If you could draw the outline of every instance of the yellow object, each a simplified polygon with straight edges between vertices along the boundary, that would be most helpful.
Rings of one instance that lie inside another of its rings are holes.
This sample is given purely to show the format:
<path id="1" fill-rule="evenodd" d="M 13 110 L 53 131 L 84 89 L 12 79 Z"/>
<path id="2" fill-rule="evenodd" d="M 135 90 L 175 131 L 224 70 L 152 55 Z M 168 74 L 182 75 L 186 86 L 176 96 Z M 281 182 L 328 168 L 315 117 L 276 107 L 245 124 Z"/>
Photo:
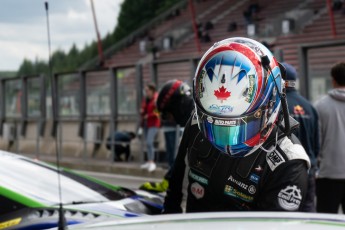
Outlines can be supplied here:
<path id="1" fill-rule="evenodd" d="M 169 181 L 166 179 L 164 179 L 160 182 L 146 182 L 139 187 L 139 189 L 140 189 L 153 192 L 164 192 L 168 189 L 169 185 Z"/>
<path id="2" fill-rule="evenodd" d="M 17 218 L 15 219 L 9 220 L 4 222 L 0 222 L 0 229 L 4 229 L 17 225 L 21 222 L 22 218 Z"/>

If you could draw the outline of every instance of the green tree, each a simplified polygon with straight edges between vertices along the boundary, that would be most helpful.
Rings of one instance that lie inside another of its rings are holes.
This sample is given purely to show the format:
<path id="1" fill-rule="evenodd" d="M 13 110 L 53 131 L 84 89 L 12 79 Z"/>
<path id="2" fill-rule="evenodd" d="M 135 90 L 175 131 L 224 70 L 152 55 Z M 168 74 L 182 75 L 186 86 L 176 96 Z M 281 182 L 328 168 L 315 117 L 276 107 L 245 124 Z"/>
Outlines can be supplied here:
<path id="1" fill-rule="evenodd" d="M 80 60 L 79 62 L 80 56 L 79 51 L 76 45 L 77 44 L 73 44 L 73 45 L 69 51 L 67 55 L 67 61 L 66 65 L 67 65 L 69 71 L 71 71 L 76 68 L 76 67 L 80 65 Z"/>
<path id="2" fill-rule="evenodd" d="M 32 75 L 36 72 L 34 71 L 35 69 L 33 63 L 29 60 L 25 58 L 23 62 L 19 68 L 18 73 L 19 76 L 26 75 Z"/>
<path id="3" fill-rule="evenodd" d="M 161 13 L 168 9 L 172 6 L 181 0 L 125 0 L 121 6 L 121 9 L 118 18 L 118 22 L 113 35 L 115 40 L 118 41 L 128 35 L 132 32 L 144 25 L 157 16 Z"/>

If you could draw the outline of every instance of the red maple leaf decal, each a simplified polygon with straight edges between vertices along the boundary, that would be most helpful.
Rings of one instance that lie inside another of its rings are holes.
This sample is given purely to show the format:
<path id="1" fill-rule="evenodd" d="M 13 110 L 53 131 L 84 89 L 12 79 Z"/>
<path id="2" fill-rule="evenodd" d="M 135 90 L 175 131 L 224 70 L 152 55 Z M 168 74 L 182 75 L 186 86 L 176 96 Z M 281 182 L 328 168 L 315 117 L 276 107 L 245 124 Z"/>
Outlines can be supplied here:
<path id="1" fill-rule="evenodd" d="M 223 85 L 220 89 L 219 87 L 219 90 L 215 90 L 214 93 L 214 95 L 218 98 L 216 99 L 221 100 L 221 102 L 231 96 L 231 92 L 228 92 L 224 86 Z"/>

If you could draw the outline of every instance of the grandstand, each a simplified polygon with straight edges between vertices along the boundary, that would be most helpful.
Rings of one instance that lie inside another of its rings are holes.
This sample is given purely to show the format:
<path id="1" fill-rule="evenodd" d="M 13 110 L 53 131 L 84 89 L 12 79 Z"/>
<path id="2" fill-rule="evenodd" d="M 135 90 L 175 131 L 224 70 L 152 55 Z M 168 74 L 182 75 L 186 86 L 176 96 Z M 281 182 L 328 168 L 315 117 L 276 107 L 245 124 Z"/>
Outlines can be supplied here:
<path id="1" fill-rule="evenodd" d="M 143 85 L 152 81 L 160 86 L 169 79 L 177 78 L 191 83 L 196 65 L 203 53 L 216 41 L 235 36 L 244 36 L 268 42 L 279 60 L 288 62 L 296 67 L 300 76 L 300 86 L 303 94 L 312 100 L 325 93 L 330 86 L 328 78 L 331 64 L 345 59 L 345 15 L 340 11 L 331 12 L 324 0 L 257 0 L 260 10 L 252 23 L 248 24 L 242 13 L 254 2 L 250 0 L 200 0 L 188 1 L 184 0 L 178 2 L 174 7 L 124 39 L 120 44 L 116 44 L 105 52 L 106 59 L 102 68 L 85 67 L 72 73 L 55 73 L 58 109 L 55 122 L 52 118 L 50 111 L 52 102 L 41 76 L 26 76 L 14 79 L 5 78 L 0 81 L 3 94 L 1 112 L 1 131 L 0 148 L 25 153 L 34 153 L 38 156 L 53 154 L 55 150 L 52 143 L 59 142 L 63 155 L 87 160 L 95 158 L 110 159 L 110 154 L 105 148 L 104 142 L 110 131 L 115 129 L 136 131 L 138 127 L 138 114 Z M 192 8 L 194 10 L 196 23 L 204 25 L 208 21 L 214 26 L 208 32 L 212 41 L 198 43 L 193 28 Z M 140 139 L 131 143 L 135 161 L 143 161 L 143 148 Z M 158 141 L 157 157 L 164 153 L 164 142 L 161 132 Z M 235 22 L 237 26 L 234 30 L 228 31 L 229 24 Z M 50 136 L 52 129 L 58 138 L 54 139 Z M 334 18 L 334 29 L 330 15 Z M 288 26 L 283 29 L 283 24 Z"/>
<path id="2" fill-rule="evenodd" d="M 204 1 L 195 1 L 196 15 L 197 22 L 204 22 L 211 21 L 214 27 L 210 32 L 211 38 L 211 42 L 201 43 L 199 51 L 195 42 L 191 18 L 187 3 L 182 7 L 180 15 L 174 17 L 157 25 L 148 32 L 155 37 L 155 40 L 161 43 L 164 38 L 170 36 L 167 32 L 171 27 L 171 31 L 181 30 L 185 31 L 189 29 L 189 33 L 183 33 L 183 37 L 174 37 L 175 41 L 169 49 L 159 49 L 156 61 L 149 54 L 145 56 L 139 54 L 139 39 L 133 44 L 125 49 L 111 55 L 106 62 L 106 67 L 111 67 L 131 64 L 139 62 L 143 64 L 143 75 L 146 82 L 153 78 L 152 68 L 148 65 L 154 62 L 163 62 L 156 70 L 155 75 L 159 76 L 158 81 L 159 85 L 167 80 L 178 76 L 178 77 L 190 83 L 193 76 L 193 66 L 191 67 L 186 60 L 196 60 L 216 41 L 235 36 L 248 36 L 246 24 L 243 15 L 244 10 L 252 3 L 248 0 L 237 1 L 231 0 L 213 1 L 208 0 Z M 249 37 L 251 37 L 260 41 L 267 41 L 273 45 L 279 59 L 290 63 L 299 69 L 299 47 L 304 44 L 329 41 L 339 41 L 343 40 L 345 35 L 344 30 L 345 25 L 343 12 L 334 12 L 334 20 L 336 28 L 336 35 L 333 34 L 329 13 L 326 2 L 322 0 L 307 0 L 303 1 L 297 0 L 288 1 L 278 0 L 272 1 L 263 0 L 257 1 L 261 8 L 258 21 L 255 22 L 257 33 Z M 321 65 L 315 65 L 316 72 L 329 68 L 332 63 L 340 60 L 343 55 L 343 48 L 335 47 L 331 48 L 322 48 L 326 55 L 317 55 L 310 60 L 310 64 L 319 63 L 324 63 Z M 284 19 L 291 19 L 293 28 L 287 33 L 282 32 L 281 26 Z M 233 21 L 237 23 L 237 30 L 230 32 L 227 31 L 228 24 Z M 342 52 L 334 52 L 335 49 Z M 180 62 L 178 60 L 186 59 Z M 185 19 L 189 16 L 189 20 Z M 326 74 L 323 70 L 322 74 Z"/>

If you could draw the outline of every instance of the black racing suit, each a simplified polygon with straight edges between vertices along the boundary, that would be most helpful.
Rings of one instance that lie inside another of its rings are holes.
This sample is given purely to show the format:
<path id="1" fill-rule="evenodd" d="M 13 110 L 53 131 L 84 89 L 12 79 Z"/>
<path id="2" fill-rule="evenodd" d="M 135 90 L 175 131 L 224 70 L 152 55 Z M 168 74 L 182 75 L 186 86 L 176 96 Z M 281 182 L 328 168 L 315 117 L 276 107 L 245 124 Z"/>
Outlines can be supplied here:
<path id="1" fill-rule="evenodd" d="M 307 184 L 307 171 L 310 164 L 308 157 L 301 145 L 293 144 L 286 136 L 282 135 L 278 139 L 278 144 L 275 151 L 269 152 L 259 149 L 246 157 L 239 158 L 231 157 L 214 148 L 209 141 L 204 138 L 203 134 L 199 131 L 198 126 L 193 118 L 187 123 L 176 159 L 165 200 L 163 213 L 177 213 L 182 212 L 181 203 L 185 190 L 184 185 L 185 177 L 188 177 L 186 212 L 227 211 L 298 211 L 305 197 Z M 271 136 L 262 147 L 269 149 L 276 144 L 276 135 L 273 131 Z"/>

